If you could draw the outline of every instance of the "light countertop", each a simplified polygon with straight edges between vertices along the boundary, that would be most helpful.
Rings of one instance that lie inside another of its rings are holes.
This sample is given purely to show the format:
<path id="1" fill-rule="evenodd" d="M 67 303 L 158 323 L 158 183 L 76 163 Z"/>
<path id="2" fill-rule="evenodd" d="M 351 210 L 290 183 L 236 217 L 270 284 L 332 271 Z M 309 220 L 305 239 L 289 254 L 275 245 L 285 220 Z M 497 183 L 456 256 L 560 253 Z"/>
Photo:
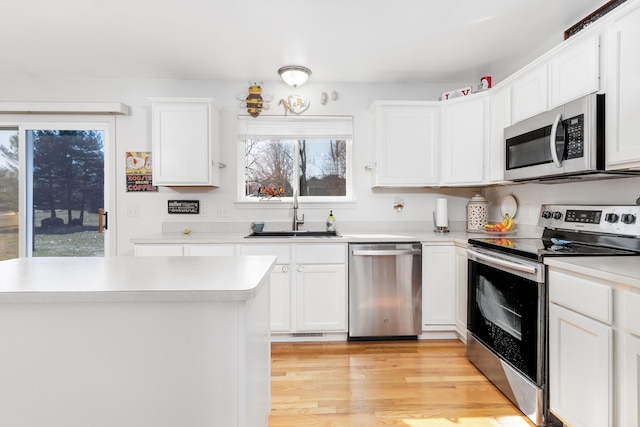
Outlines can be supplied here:
<path id="1" fill-rule="evenodd" d="M 97 301 L 103 302 L 122 301 L 239 301 L 252 299 L 275 265 L 275 256 L 205 257 L 123 257 L 54 258 L 20 258 L 0 262 L 0 303 L 13 302 L 74 302 Z"/>
<path id="2" fill-rule="evenodd" d="M 469 238 L 478 237 L 496 237 L 485 233 L 470 233 L 463 231 L 453 231 L 445 233 L 438 233 L 431 231 L 422 231 L 404 232 L 392 231 L 393 232 L 357 233 L 340 233 L 340 237 L 261 237 L 249 238 L 245 237 L 248 233 L 193 232 L 189 234 L 184 234 L 180 232 L 165 232 L 132 238 L 130 243 L 137 244 L 244 244 L 267 243 L 332 243 L 387 242 L 403 242 L 444 243 L 449 242 L 461 245 L 466 245 Z M 533 237 L 530 235 L 518 235 L 518 237 Z"/>
<path id="3" fill-rule="evenodd" d="M 544 261 L 547 265 L 565 269 L 569 271 L 586 275 L 612 282 L 618 283 L 624 285 L 640 288 L 640 256 L 621 256 L 609 257 L 606 256 L 602 257 L 547 257 Z"/>

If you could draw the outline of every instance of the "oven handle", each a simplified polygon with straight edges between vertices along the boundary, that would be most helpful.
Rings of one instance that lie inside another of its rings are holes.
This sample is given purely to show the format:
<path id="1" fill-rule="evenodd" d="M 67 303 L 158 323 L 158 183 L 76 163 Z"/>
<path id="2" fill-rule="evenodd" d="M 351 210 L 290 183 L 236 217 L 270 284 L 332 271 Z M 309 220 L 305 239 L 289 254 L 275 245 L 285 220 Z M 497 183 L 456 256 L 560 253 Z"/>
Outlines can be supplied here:
<path id="1" fill-rule="evenodd" d="M 555 119 L 551 129 L 551 132 L 549 140 L 550 142 L 550 149 L 553 161 L 556 167 L 561 168 L 561 161 L 558 157 L 556 149 L 556 133 L 562 117 L 561 114 L 558 114 Z"/>
<path id="2" fill-rule="evenodd" d="M 513 269 L 519 271 L 526 273 L 533 274 L 538 274 L 538 268 L 534 266 L 525 265 L 518 263 L 493 257 L 474 251 L 470 249 L 467 249 L 468 253 L 471 254 L 477 258 L 495 265 Z"/>

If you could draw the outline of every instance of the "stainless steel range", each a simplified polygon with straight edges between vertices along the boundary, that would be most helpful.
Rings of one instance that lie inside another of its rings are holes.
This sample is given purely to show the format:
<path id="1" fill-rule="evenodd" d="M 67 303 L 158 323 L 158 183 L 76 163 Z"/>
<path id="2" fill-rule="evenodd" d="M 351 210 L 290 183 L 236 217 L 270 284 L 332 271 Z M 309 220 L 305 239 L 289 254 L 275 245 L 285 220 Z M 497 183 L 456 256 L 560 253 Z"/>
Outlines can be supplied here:
<path id="1" fill-rule="evenodd" d="M 468 262 L 469 268 L 468 279 L 467 358 L 538 426 L 554 425 L 548 410 L 548 342 L 547 338 L 548 318 L 548 304 L 546 270 L 543 260 L 549 256 L 612 256 L 640 255 L 640 206 L 554 205 L 542 205 L 538 223 L 544 230 L 541 238 L 513 238 L 508 235 L 469 239 Z"/>

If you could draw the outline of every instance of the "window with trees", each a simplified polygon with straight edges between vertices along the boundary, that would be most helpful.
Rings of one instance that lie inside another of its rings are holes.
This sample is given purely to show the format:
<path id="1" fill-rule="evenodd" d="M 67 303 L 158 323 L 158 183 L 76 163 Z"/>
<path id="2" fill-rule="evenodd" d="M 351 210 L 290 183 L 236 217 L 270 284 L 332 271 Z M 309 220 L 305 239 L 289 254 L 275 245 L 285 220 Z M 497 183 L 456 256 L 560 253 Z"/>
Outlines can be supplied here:
<path id="1" fill-rule="evenodd" d="M 346 200 L 350 198 L 350 163 L 352 119 L 343 117 L 301 118 L 280 118 L 268 117 L 261 120 L 246 121 L 240 116 L 240 138 L 243 142 L 243 172 L 241 198 L 245 200 L 259 200 L 275 197 L 292 197 L 295 193 L 301 198 L 317 200 Z"/>

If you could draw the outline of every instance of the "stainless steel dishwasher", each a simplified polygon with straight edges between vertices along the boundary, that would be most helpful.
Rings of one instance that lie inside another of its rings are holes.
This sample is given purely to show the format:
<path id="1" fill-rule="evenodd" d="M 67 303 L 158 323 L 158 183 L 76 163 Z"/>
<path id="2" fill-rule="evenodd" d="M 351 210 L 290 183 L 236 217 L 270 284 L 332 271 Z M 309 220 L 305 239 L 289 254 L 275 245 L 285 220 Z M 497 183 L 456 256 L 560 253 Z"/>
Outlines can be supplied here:
<path id="1" fill-rule="evenodd" d="M 403 243 L 349 244 L 349 340 L 394 339 L 414 339 L 421 333 L 422 299 L 421 292 L 422 260 L 421 243 Z"/>

